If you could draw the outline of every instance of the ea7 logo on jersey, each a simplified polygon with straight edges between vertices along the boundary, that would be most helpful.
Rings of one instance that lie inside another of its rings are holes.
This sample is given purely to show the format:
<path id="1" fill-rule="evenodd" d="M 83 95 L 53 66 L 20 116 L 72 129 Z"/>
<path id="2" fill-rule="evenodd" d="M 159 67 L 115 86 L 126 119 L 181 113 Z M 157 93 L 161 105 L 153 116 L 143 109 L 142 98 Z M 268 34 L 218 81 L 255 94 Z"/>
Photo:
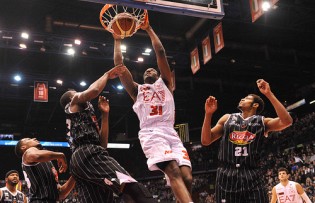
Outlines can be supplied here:
<path id="1" fill-rule="evenodd" d="M 255 140 L 256 136 L 256 135 L 250 132 L 246 131 L 234 131 L 232 132 L 231 132 L 229 136 L 229 140 L 234 144 L 241 145 L 245 145 L 249 144 Z"/>
<path id="2" fill-rule="evenodd" d="M 295 198 L 295 195 L 293 194 L 291 195 L 287 195 L 279 196 L 278 198 L 280 202 L 280 203 L 293 202 L 294 202 Z"/>

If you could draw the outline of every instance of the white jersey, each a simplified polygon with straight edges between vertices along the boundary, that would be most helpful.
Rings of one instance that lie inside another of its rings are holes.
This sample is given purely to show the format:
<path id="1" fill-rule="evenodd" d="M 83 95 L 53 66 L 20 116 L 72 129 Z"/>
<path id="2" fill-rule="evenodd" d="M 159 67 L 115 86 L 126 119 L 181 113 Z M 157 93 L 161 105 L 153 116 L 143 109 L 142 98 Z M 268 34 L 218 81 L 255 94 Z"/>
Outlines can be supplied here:
<path id="1" fill-rule="evenodd" d="M 24 194 L 21 192 L 17 190 L 15 193 L 12 193 L 7 187 L 4 187 L 0 188 L 0 189 L 2 192 L 2 196 L 0 196 L 0 202 L 3 203 L 23 203 L 24 201 Z"/>
<path id="2" fill-rule="evenodd" d="M 278 203 L 303 203 L 303 201 L 301 197 L 298 193 L 296 187 L 296 182 L 292 181 L 289 181 L 287 185 L 285 186 L 280 183 L 275 186 L 277 197 Z"/>
<path id="3" fill-rule="evenodd" d="M 137 115 L 139 119 L 140 123 L 140 129 L 148 128 L 161 127 L 159 126 L 169 127 L 173 128 L 174 124 L 175 110 L 175 106 L 173 96 L 172 94 L 165 84 L 161 77 L 153 84 L 148 84 L 138 85 L 138 93 L 136 101 L 133 106 L 133 109 Z"/>

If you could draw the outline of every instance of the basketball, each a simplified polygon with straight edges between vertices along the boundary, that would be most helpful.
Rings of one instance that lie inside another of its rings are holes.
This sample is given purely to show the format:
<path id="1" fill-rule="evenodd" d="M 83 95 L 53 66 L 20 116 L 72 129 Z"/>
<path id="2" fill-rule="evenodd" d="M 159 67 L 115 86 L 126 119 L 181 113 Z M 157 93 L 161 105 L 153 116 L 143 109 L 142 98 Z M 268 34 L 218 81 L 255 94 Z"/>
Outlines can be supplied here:
<path id="1" fill-rule="evenodd" d="M 133 35 L 135 33 L 136 29 L 136 22 L 133 17 L 128 15 L 129 14 L 124 14 L 126 15 L 120 15 L 119 18 L 116 18 L 113 23 L 111 27 L 113 32 L 117 35 L 121 37 L 122 38 L 129 37 Z"/>

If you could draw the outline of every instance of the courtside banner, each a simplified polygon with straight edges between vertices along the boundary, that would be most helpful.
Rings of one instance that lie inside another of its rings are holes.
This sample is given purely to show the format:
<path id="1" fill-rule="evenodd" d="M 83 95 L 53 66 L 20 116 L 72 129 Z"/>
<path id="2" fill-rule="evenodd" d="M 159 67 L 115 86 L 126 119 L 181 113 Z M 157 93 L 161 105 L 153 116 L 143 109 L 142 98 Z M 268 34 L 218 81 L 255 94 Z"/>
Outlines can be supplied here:
<path id="1" fill-rule="evenodd" d="M 212 57 L 211 50 L 210 37 L 208 36 L 204 39 L 203 39 L 202 43 L 203 59 L 203 63 L 205 64 L 209 61 L 210 61 Z"/>
<path id="2" fill-rule="evenodd" d="M 255 22 L 263 13 L 262 6 L 261 8 L 262 2 L 264 0 L 249 0 L 250 6 L 251 15 L 252 19 L 252 22 Z"/>
<path id="3" fill-rule="evenodd" d="M 191 50 L 190 56 L 191 60 L 191 69 L 193 74 L 194 74 L 200 69 L 199 56 L 198 52 L 198 48 L 196 46 L 195 50 L 194 48 L 192 52 Z"/>
<path id="4" fill-rule="evenodd" d="M 218 53 L 224 46 L 224 40 L 223 35 L 222 22 L 221 22 L 215 27 L 214 27 L 213 31 L 214 41 L 215 53 Z"/>
<path id="5" fill-rule="evenodd" d="M 48 82 L 46 81 L 34 81 L 34 101 L 37 102 L 48 102 Z"/>

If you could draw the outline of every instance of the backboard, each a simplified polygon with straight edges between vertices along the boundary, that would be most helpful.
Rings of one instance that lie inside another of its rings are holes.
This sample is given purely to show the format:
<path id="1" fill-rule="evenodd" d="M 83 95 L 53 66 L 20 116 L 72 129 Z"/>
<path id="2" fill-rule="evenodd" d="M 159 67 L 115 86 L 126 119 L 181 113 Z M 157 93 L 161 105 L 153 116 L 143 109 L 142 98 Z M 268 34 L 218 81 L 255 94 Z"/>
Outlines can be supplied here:
<path id="1" fill-rule="evenodd" d="M 104 4 L 113 4 L 144 9 L 162 12 L 174 14 L 193 16 L 197 17 L 213 19 L 222 19 L 224 16 L 223 4 L 223 0 L 82 0 L 86 1 Z"/>

